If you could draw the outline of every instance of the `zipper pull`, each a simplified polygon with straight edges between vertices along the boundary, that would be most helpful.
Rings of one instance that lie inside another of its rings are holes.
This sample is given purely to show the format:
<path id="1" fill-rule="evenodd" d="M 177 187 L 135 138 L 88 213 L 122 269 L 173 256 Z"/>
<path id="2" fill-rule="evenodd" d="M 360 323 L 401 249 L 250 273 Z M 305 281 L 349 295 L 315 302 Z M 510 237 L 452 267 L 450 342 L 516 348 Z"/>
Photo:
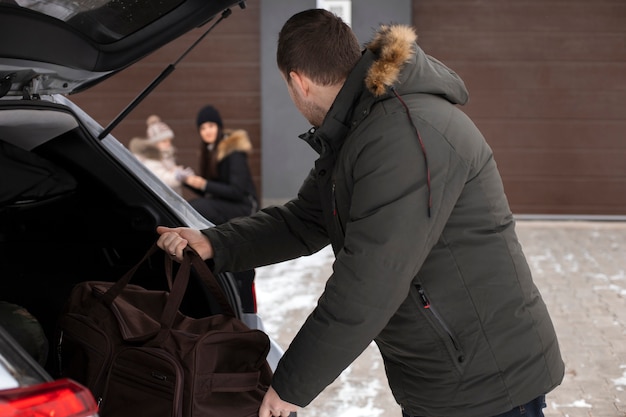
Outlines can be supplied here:
<path id="1" fill-rule="evenodd" d="M 335 195 L 335 189 L 336 185 L 333 179 L 331 195 L 332 205 L 332 212 L 333 216 L 336 216 L 337 214 L 336 202 Z"/>
<path id="2" fill-rule="evenodd" d="M 424 308 L 426 309 L 430 308 L 430 303 L 427 297 L 426 296 L 425 292 L 421 286 L 418 286 L 418 292 Z"/>

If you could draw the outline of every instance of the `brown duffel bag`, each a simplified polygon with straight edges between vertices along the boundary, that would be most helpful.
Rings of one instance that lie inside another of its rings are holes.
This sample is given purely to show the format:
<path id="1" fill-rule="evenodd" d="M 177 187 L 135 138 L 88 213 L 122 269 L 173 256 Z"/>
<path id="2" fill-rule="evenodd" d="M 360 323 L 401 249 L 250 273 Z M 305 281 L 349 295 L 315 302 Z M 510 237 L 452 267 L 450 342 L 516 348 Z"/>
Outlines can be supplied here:
<path id="1" fill-rule="evenodd" d="M 71 378 L 89 387 L 100 404 L 100 416 L 105 417 L 145 416 L 206 417 L 247 417 L 256 416 L 263 397 L 270 384 L 272 373 L 266 359 L 270 346 L 268 336 L 260 330 L 251 329 L 236 317 L 230 304 L 209 268 L 194 251 L 185 249 L 183 260 L 172 284 L 169 276 L 171 292 L 151 290 L 129 283 L 139 266 L 159 249 L 155 243 L 141 261 L 116 282 L 85 281 L 75 286 L 60 321 L 59 344 L 59 366 L 62 376 Z M 188 285 L 192 266 L 219 302 L 225 313 L 202 318 L 194 318 L 183 315 L 179 309 Z M 166 275 L 171 274 L 171 261 L 166 256 L 166 263 L 170 262 Z"/>

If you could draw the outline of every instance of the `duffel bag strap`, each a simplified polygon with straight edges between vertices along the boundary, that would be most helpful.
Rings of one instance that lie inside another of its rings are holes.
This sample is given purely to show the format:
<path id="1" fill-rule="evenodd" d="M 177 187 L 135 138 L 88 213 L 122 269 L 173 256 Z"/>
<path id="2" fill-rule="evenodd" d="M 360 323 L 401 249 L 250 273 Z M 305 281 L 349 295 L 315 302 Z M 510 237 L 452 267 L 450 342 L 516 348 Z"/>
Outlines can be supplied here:
<path id="1" fill-rule="evenodd" d="M 101 301 L 106 305 L 110 306 L 115 298 L 121 293 L 128 284 L 140 266 L 150 258 L 159 248 L 155 242 L 151 248 L 147 251 L 140 261 L 128 271 L 113 285 L 101 296 Z"/>

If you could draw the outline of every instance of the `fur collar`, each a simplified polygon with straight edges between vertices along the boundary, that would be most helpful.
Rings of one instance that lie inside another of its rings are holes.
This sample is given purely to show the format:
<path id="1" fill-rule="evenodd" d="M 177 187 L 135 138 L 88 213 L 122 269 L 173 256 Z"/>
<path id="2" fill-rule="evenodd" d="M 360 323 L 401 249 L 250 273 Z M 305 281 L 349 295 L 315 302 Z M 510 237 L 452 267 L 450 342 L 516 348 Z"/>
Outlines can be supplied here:
<path id="1" fill-rule="evenodd" d="M 224 130 L 224 138 L 217 144 L 217 160 L 220 161 L 234 152 L 244 152 L 248 154 L 252 153 L 252 144 L 246 131 L 242 129 L 236 130 Z"/>
<path id="2" fill-rule="evenodd" d="M 378 58 L 370 68 L 365 79 L 366 86 L 371 91 L 374 96 L 378 97 L 384 94 L 388 88 L 396 83 L 402 68 L 412 57 L 415 53 L 414 45 L 417 39 L 417 35 L 411 27 L 403 25 L 382 25 L 377 32 L 372 40 L 366 45 L 367 49 L 371 50 Z"/>

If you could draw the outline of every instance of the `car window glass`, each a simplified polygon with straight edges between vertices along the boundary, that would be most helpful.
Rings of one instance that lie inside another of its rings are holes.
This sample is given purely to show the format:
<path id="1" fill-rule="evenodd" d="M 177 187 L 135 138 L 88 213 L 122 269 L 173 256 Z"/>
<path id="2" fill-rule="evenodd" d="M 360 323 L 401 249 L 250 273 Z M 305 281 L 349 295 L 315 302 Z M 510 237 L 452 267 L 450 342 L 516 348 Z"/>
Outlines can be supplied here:
<path id="1" fill-rule="evenodd" d="M 81 32 L 98 43 L 109 43 L 120 39 L 138 30 L 169 12 L 186 0 L 155 0 L 151 1 L 139 0 L 0 0 L 0 3 L 9 3 L 35 11 L 63 21 Z"/>

